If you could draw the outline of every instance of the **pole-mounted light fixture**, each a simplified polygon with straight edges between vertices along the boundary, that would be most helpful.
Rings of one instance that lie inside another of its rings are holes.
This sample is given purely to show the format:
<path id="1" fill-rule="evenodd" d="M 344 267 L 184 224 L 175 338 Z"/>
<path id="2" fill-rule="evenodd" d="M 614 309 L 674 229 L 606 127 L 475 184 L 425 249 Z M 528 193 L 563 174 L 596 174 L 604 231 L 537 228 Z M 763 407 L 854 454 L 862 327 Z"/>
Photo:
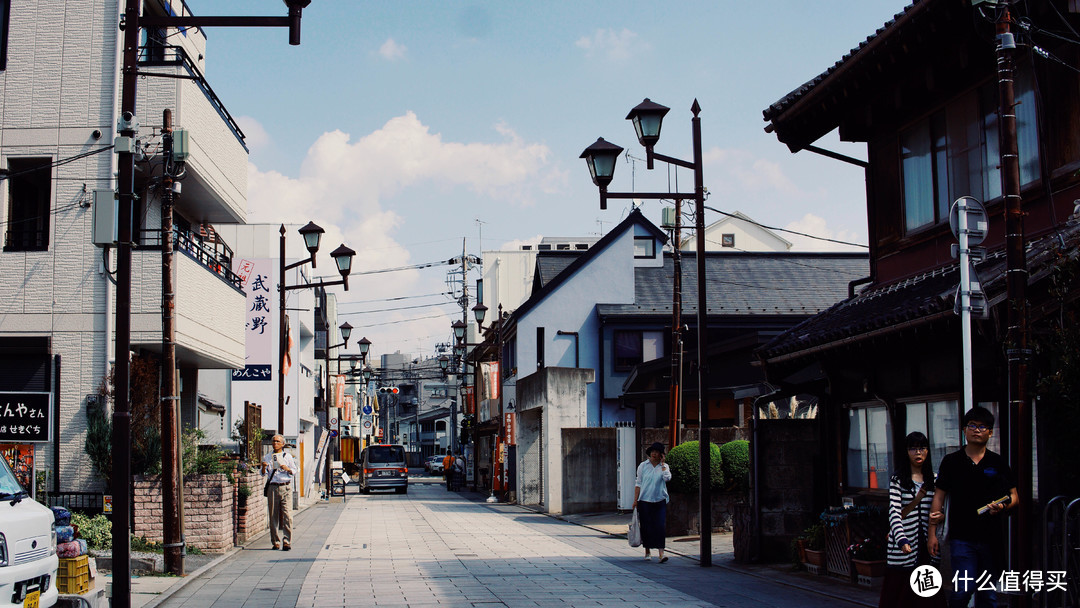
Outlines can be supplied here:
<path id="1" fill-rule="evenodd" d="M 464 338 L 466 328 L 466 324 L 459 320 L 453 323 L 452 327 L 455 337 L 458 342 L 461 342 Z"/>
<path id="2" fill-rule="evenodd" d="M 474 317 L 478 325 L 482 326 L 485 319 L 488 308 L 481 303 L 479 303 L 471 309 L 474 313 Z"/>
<path id="3" fill-rule="evenodd" d="M 312 267 L 316 267 L 315 256 L 320 246 L 321 237 L 325 230 L 313 222 L 309 221 L 309 223 L 298 230 L 304 239 L 305 245 L 310 254 Z"/>
<path id="4" fill-rule="evenodd" d="M 362 358 L 365 359 L 369 351 L 371 345 L 371 341 L 364 337 L 359 340 L 357 344 Z"/>
<path id="5" fill-rule="evenodd" d="M 594 184 L 599 187 L 602 195 L 606 193 L 606 189 L 612 180 L 617 159 L 624 148 L 606 141 L 602 137 L 583 151 L 580 157 L 586 160 Z M 606 209 L 606 198 L 601 197 L 601 209 Z"/>
<path id="6" fill-rule="evenodd" d="M 366 366 L 363 368 L 362 375 L 365 383 L 370 382 L 373 372 L 369 366 Z"/>
<path id="7" fill-rule="evenodd" d="M 346 348 L 353 329 L 351 325 L 347 321 L 338 327 L 343 340 L 343 346 Z"/>
<path id="8" fill-rule="evenodd" d="M 442 370 L 445 371 L 449 368 L 450 358 L 446 355 L 441 355 L 438 359 L 439 365 Z"/>
<path id="9" fill-rule="evenodd" d="M 670 111 L 668 107 L 653 102 L 646 97 L 643 102 L 631 110 L 625 118 L 631 120 L 634 126 L 638 139 L 642 146 L 646 148 L 647 154 L 647 169 L 653 169 L 653 147 L 659 140 L 663 117 Z"/>
<path id="10" fill-rule="evenodd" d="M 355 255 L 355 251 L 341 243 L 341 245 L 330 254 L 334 260 L 339 272 L 342 275 L 344 291 L 348 291 L 348 275 L 350 274 L 352 261 Z"/>

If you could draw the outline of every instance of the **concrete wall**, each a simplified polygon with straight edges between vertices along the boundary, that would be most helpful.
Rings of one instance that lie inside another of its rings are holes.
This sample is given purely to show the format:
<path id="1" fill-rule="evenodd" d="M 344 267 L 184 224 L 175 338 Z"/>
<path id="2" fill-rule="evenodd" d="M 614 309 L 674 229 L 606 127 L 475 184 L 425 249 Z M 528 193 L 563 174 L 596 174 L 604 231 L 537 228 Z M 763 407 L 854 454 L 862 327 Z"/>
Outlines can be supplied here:
<path id="1" fill-rule="evenodd" d="M 517 381 L 516 389 L 517 408 L 515 421 L 518 426 L 517 473 L 517 493 L 522 496 L 522 488 L 529 488 L 524 494 L 532 497 L 543 496 L 545 510 L 554 513 L 562 512 L 566 490 L 563 484 L 562 428 L 580 428 L 586 426 L 586 386 L 594 380 L 592 369 L 558 368 L 547 367 Z M 614 492 L 616 480 L 613 474 L 609 482 Z"/>
<path id="2" fill-rule="evenodd" d="M 565 428 L 561 429 L 562 441 L 562 459 L 564 463 L 562 483 L 564 488 L 562 513 L 613 511 L 617 508 L 617 440 L 615 427 L 602 428 Z"/>

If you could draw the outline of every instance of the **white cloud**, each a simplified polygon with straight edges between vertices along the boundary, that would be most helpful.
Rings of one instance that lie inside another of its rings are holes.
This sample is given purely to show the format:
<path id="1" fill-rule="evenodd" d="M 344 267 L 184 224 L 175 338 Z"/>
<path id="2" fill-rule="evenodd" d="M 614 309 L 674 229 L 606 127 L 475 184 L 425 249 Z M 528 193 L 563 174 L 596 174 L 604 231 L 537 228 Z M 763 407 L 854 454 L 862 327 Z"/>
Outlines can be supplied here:
<path id="1" fill-rule="evenodd" d="M 238 125 L 245 136 L 245 142 L 251 151 L 264 148 L 270 145 L 272 141 L 268 133 L 258 121 L 248 116 L 242 116 L 235 119 Z"/>
<path id="2" fill-rule="evenodd" d="M 831 239 L 853 243 L 866 243 L 866 237 L 853 231 L 840 229 L 835 230 L 828 227 L 825 219 L 808 213 L 798 220 L 784 226 L 785 230 L 790 230 L 818 237 Z M 783 231 L 780 236 L 791 242 L 793 251 L 848 251 L 867 252 L 866 247 L 856 247 L 802 236 Z"/>
<path id="3" fill-rule="evenodd" d="M 599 29 L 590 36 L 582 36 L 574 44 L 585 51 L 587 57 L 594 57 L 601 56 L 613 61 L 623 61 L 632 57 L 636 52 L 649 50 L 649 44 L 637 42 L 638 34 L 625 28 L 620 31 L 612 29 Z"/>
<path id="4" fill-rule="evenodd" d="M 407 50 L 407 46 L 397 43 L 393 38 L 389 38 L 379 47 L 378 54 L 388 61 L 393 61 L 404 58 Z"/>
<path id="5" fill-rule="evenodd" d="M 446 141 L 411 112 L 388 120 L 380 129 L 356 139 L 341 130 L 324 133 L 311 146 L 296 178 L 274 171 L 262 171 L 249 163 L 248 193 L 249 221 L 303 224 L 312 219 L 326 230 L 316 275 L 330 277 L 336 273 L 327 254 L 343 242 L 357 251 L 349 292 L 338 292 L 338 303 L 445 291 L 442 274 L 412 270 L 370 275 L 363 272 L 434 261 L 429 259 L 412 259 L 408 248 L 399 241 L 399 235 L 408 233 L 408 218 L 415 214 L 433 213 L 431 205 L 393 198 L 407 188 L 421 186 L 439 189 L 467 188 L 477 204 L 528 205 L 527 192 L 536 190 L 536 184 L 550 182 L 549 149 L 543 145 L 524 141 L 506 123 L 493 126 L 502 139 L 492 143 Z M 357 339 L 364 334 L 375 343 L 377 352 L 412 349 L 421 337 L 446 333 L 450 322 L 437 314 L 453 309 L 446 307 L 414 309 L 391 313 L 342 316 L 357 328 L 374 322 L 376 326 L 357 330 Z M 434 316 L 438 317 L 397 324 L 390 322 Z M 361 309 L 355 305 L 342 307 L 347 312 Z M 366 308 L 392 308 L 373 305 Z"/>
<path id="6" fill-rule="evenodd" d="M 710 186 L 710 190 L 716 191 L 720 188 L 758 194 L 773 191 L 784 196 L 806 197 L 807 193 L 800 190 L 783 172 L 778 163 L 755 157 L 752 153 L 742 150 L 711 148 L 704 153 L 703 158 L 705 165 L 714 168 L 706 171 L 706 180 L 718 185 Z"/>

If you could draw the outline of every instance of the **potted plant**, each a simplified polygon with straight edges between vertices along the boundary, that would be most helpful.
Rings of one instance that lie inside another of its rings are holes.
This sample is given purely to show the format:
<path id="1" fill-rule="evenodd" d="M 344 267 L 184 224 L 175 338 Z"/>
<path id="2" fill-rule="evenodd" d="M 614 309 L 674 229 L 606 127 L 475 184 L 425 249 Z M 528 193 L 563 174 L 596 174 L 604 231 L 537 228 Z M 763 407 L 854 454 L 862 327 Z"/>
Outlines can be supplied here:
<path id="1" fill-rule="evenodd" d="M 804 542 L 804 563 L 820 568 L 825 565 L 825 532 L 823 523 L 817 523 L 807 528 L 803 533 Z"/>
<path id="2" fill-rule="evenodd" d="M 857 574 L 867 577 L 877 577 L 884 576 L 886 551 L 884 543 L 880 538 L 869 537 L 857 541 L 848 547 L 847 551 L 855 567 Z"/>

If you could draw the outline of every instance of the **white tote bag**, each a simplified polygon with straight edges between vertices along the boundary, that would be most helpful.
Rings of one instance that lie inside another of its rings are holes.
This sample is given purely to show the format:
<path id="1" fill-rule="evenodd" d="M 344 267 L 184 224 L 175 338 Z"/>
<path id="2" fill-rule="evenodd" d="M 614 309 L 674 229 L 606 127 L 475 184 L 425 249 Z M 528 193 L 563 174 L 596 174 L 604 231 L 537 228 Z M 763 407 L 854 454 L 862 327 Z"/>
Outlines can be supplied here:
<path id="1" fill-rule="evenodd" d="M 637 509 L 636 511 L 636 507 L 633 511 L 632 518 L 629 525 L 628 532 L 628 542 L 631 547 L 639 547 L 642 543 L 640 526 Z"/>

